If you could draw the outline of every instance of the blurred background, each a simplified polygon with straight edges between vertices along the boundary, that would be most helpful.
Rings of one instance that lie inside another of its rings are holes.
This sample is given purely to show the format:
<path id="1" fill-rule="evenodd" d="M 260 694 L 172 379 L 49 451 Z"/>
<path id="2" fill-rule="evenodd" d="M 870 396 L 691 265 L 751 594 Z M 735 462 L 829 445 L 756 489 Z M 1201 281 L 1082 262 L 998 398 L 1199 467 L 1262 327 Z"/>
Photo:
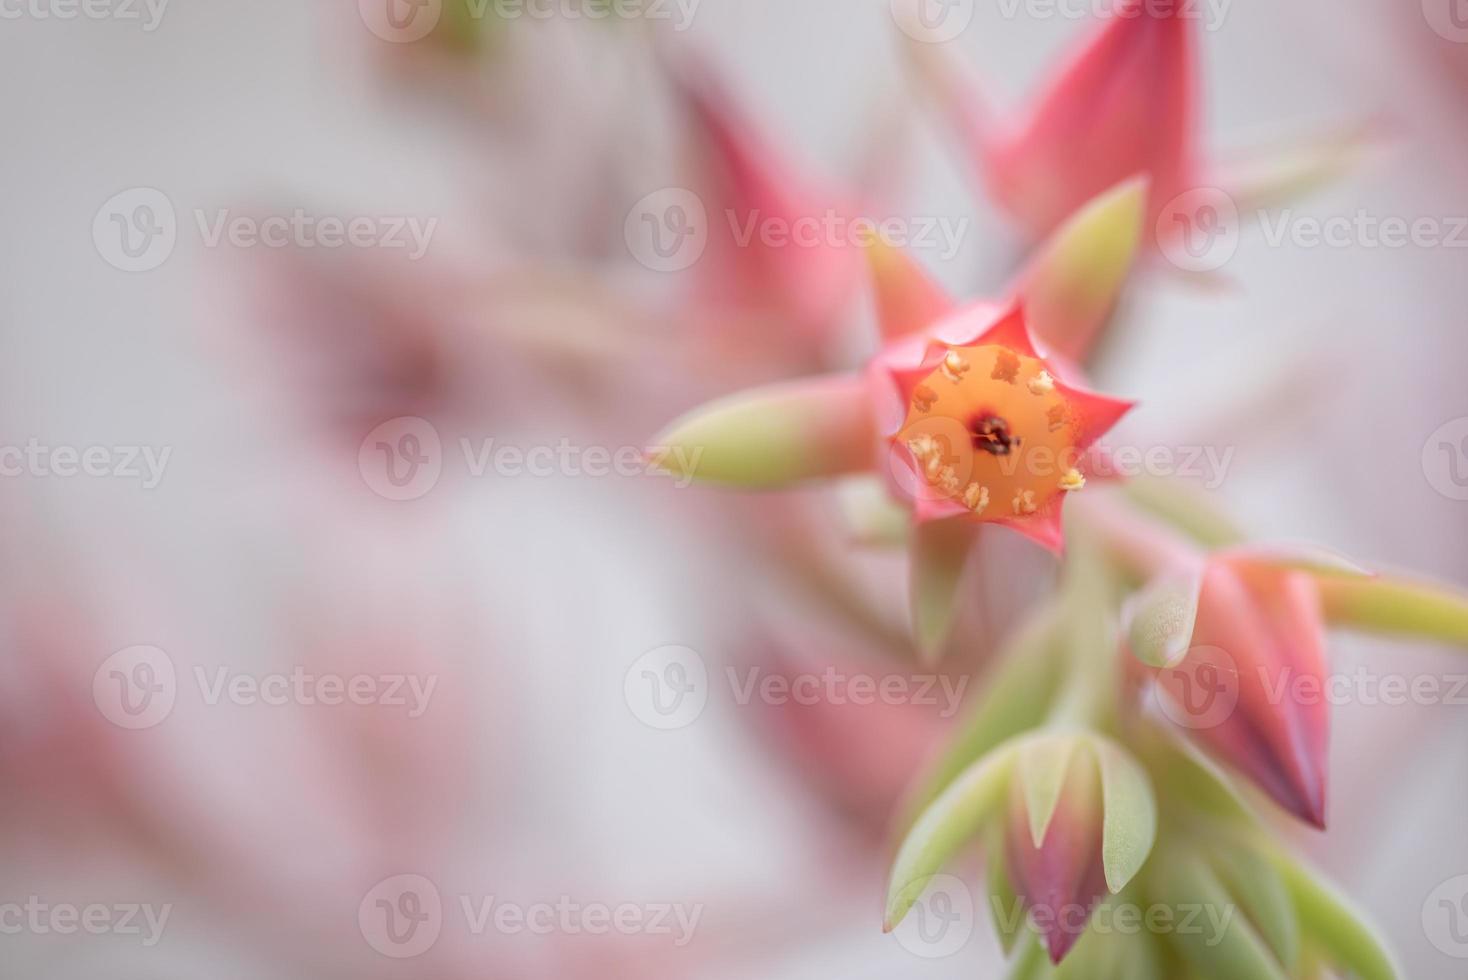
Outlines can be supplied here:
<path id="1" fill-rule="evenodd" d="M 996 294 L 1025 252 L 904 64 L 901 19 L 887 0 L 653 0 L 602 19 L 572 2 L 467 8 L 460 3 L 17 0 L 0 4 L 0 55 L 7 80 L 0 300 L 0 977 L 931 977 L 991 975 L 1001 958 L 982 920 L 941 956 L 879 931 L 889 811 L 918 760 L 940 742 L 984 657 L 978 641 L 928 697 L 901 706 L 795 702 L 749 685 L 791 675 L 904 676 L 901 578 L 889 556 L 835 550 L 839 583 L 801 572 L 811 524 L 843 506 L 829 493 L 743 500 L 650 474 L 640 450 L 676 414 L 739 386 L 858 362 L 874 338 L 865 286 L 824 267 L 801 274 L 820 332 L 730 304 L 706 279 L 718 247 L 685 264 L 639 235 L 691 195 L 711 208 L 708 129 L 678 78 L 689 65 L 709 74 L 769 155 L 815 192 L 954 232 L 917 255 L 957 295 Z M 1468 235 L 1442 242 L 1316 244 L 1246 226 L 1219 277 L 1205 286 L 1154 268 L 1132 289 L 1098 371 L 1100 386 L 1142 400 L 1132 422 L 1154 438 L 1232 451 L 1209 492 L 1258 535 L 1325 541 L 1362 560 L 1467 583 L 1468 452 L 1440 457 L 1432 446 L 1467 437 Z M 1201 31 L 1205 144 L 1221 153 L 1319 125 L 1384 119 L 1391 145 L 1341 181 L 1290 204 L 1289 221 L 1358 216 L 1468 222 L 1468 13 L 1453 0 L 1220 2 Z M 1331 832 L 1300 839 L 1389 936 L 1411 977 L 1460 977 L 1464 968 L 1424 927 L 1424 904 L 1442 881 L 1468 872 L 1468 713 L 1458 705 L 1341 704 L 1333 727 Z M 997 109 L 1018 106 L 1089 25 L 1090 4 L 955 2 L 963 25 L 946 44 L 986 79 Z M 1453 678 L 1451 653 L 1343 637 L 1332 648 L 1336 667 Z M 1019 553 L 1015 578 L 1046 577 L 1046 563 Z"/>

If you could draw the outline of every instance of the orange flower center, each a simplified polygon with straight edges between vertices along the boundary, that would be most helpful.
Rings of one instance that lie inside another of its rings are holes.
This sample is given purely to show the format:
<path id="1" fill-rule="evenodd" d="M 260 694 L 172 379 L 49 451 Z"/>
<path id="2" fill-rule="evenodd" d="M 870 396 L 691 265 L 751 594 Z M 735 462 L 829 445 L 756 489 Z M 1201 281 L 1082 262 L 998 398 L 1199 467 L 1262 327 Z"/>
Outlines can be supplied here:
<path id="1" fill-rule="evenodd" d="M 1081 489 L 1085 481 L 1077 469 L 1076 422 L 1071 406 L 1040 360 L 997 345 L 952 348 L 938 367 L 914 388 L 903 429 L 895 438 L 910 450 L 927 490 L 936 497 L 953 499 L 982 519 L 1006 519 L 1036 513 L 1062 492 Z"/>

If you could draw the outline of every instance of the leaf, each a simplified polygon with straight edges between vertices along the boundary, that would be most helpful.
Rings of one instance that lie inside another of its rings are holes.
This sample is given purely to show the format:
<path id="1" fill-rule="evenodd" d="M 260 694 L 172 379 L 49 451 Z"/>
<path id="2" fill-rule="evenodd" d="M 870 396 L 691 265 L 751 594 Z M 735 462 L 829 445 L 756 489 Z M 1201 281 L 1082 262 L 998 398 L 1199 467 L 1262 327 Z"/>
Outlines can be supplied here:
<path id="1" fill-rule="evenodd" d="M 914 637 L 920 659 L 926 664 L 934 664 L 941 659 L 959 609 L 959 590 L 980 530 L 978 525 L 962 519 L 918 523 L 913 529 L 910 554 L 910 603 Z"/>
<path id="2" fill-rule="evenodd" d="M 647 451 L 652 463 L 674 476 L 755 489 L 782 488 L 810 478 L 830 477 L 870 469 L 874 462 L 876 438 L 866 383 L 856 375 L 834 375 L 756 388 L 710 403 L 684 416 L 663 433 Z"/>
<path id="3" fill-rule="evenodd" d="M 1002 827 L 995 823 L 988 834 L 986 872 L 988 899 L 990 906 L 990 918 L 1003 951 L 1007 957 L 1012 954 L 1019 939 L 1026 934 L 1026 912 L 1008 874 L 1005 838 Z"/>
<path id="4" fill-rule="evenodd" d="M 1369 579 L 1334 576 L 1316 576 L 1326 619 L 1332 625 L 1349 627 L 1372 632 L 1446 642 L 1468 649 L 1468 595 L 1446 586 L 1383 576 Z"/>
<path id="5" fill-rule="evenodd" d="M 1083 207 L 1049 238 L 1021 277 L 1018 293 L 1023 299 L 1035 334 L 1044 348 L 1073 361 L 1084 360 L 1116 304 L 1136 259 L 1146 213 L 1148 180 L 1136 176 L 1108 190 Z"/>
<path id="6" fill-rule="evenodd" d="M 1032 842 L 1035 848 L 1041 848 L 1064 788 L 1071 759 L 1078 744 L 1074 736 L 1039 737 L 1025 745 L 1020 752 L 1019 772 Z"/>
<path id="7" fill-rule="evenodd" d="M 1131 653 L 1148 666 L 1160 668 L 1173 666 L 1186 656 L 1190 647 L 1197 615 L 1202 580 L 1199 574 L 1190 573 L 1156 579 L 1129 600 L 1122 613 Z"/>
<path id="8" fill-rule="evenodd" d="M 1102 854 L 1104 871 L 1109 890 L 1115 895 L 1132 880 L 1146 861 L 1156 840 L 1157 826 L 1157 807 L 1151 784 L 1145 770 L 1128 752 L 1109 740 L 1098 736 L 1090 736 L 1089 741 L 1100 769 L 1104 809 Z"/>
<path id="9" fill-rule="evenodd" d="M 953 309 L 955 304 L 908 253 L 875 237 L 864 247 L 873 284 L 879 330 L 883 340 L 890 341 L 924 331 Z"/>
<path id="10" fill-rule="evenodd" d="M 984 686 L 985 693 L 974 701 L 975 707 L 948 748 L 931 763 L 915 783 L 902 807 L 897 826 L 904 831 L 912 827 L 918 815 L 973 763 L 1006 740 L 1037 726 L 1044 718 L 1060 678 L 1056 665 L 1059 606 L 1049 601 L 1030 614 L 996 658 L 996 666 Z"/>
<path id="11" fill-rule="evenodd" d="M 1310 871 L 1282 852 L 1275 852 L 1271 857 L 1292 897 L 1307 946 L 1322 948 L 1331 962 L 1362 980 L 1394 980 L 1402 975 L 1392 957 L 1376 934 L 1348 904 Z"/>
<path id="12" fill-rule="evenodd" d="M 1200 909 L 1192 929 L 1175 928 L 1168 933 L 1171 944 L 1202 980 L 1288 980 L 1287 974 L 1249 923 L 1239 915 L 1232 896 L 1200 857 L 1175 849 L 1157 862 L 1160 893 L 1152 896 L 1152 901 L 1176 909 Z"/>
<path id="13" fill-rule="evenodd" d="M 1004 800 L 1014 767 L 1019 743 L 1006 743 L 972 765 L 921 815 L 899 848 L 890 877 L 886 904 L 885 931 L 896 927 L 923 892 L 929 881 L 964 846 L 976 835 Z"/>
<path id="14" fill-rule="evenodd" d="M 894 501 L 882 480 L 874 476 L 859 476 L 843 480 L 838 488 L 838 497 L 842 519 L 853 542 L 860 545 L 875 547 L 895 547 L 905 545 L 909 539 L 911 520 L 910 513 Z"/>
<path id="15" fill-rule="evenodd" d="M 1299 922 L 1292 898 L 1281 874 L 1265 857 L 1252 847 L 1242 844 L 1215 853 L 1212 866 L 1282 964 L 1293 973 L 1299 962 L 1301 946 Z"/>

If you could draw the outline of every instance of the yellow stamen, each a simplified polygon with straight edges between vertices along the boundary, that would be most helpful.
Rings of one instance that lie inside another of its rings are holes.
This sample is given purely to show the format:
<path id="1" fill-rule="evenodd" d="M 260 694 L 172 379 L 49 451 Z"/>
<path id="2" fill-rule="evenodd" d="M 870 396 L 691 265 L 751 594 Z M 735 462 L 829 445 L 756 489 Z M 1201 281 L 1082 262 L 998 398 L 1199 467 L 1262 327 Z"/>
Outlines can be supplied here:
<path id="1" fill-rule="evenodd" d="M 1028 515 L 1036 512 L 1035 492 L 1031 490 L 1023 490 L 1016 495 L 1012 503 L 1014 512 L 1019 515 Z"/>
<path id="2" fill-rule="evenodd" d="M 915 409 L 925 413 L 931 410 L 938 397 L 936 392 L 924 385 L 919 385 L 913 390 L 913 404 Z"/>
<path id="3" fill-rule="evenodd" d="M 964 503 L 971 512 L 979 513 L 988 507 L 990 495 L 988 489 L 976 483 L 970 483 L 964 492 Z"/>
<path id="4" fill-rule="evenodd" d="M 956 384 L 961 383 L 962 377 L 970 368 L 969 362 L 955 351 L 950 351 L 945 357 L 941 365 L 941 371 L 948 380 Z"/>
<path id="5" fill-rule="evenodd" d="M 1062 477 L 1059 484 L 1060 489 L 1064 491 L 1077 491 L 1083 488 L 1086 484 L 1086 480 L 1079 470 L 1071 467 Z"/>
<path id="6" fill-rule="evenodd" d="M 1027 387 L 1032 394 L 1041 395 L 1048 393 L 1054 390 L 1055 384 L 1054 380 L 1048 371 L 1042 370 L 1039 374 L 1030 379 L 1027 383 Z"/>

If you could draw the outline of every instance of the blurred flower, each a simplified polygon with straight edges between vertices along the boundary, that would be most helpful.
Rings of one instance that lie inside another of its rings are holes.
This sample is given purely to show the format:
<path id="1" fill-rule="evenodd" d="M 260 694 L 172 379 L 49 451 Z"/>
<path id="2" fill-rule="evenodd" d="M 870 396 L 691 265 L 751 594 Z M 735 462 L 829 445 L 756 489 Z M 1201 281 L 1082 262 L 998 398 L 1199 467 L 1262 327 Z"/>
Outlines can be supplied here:
<path id="1" fill-rule="evenodd" d="M 1200 143 L 1200 74 L 1197 55 L 1196 14 L 1175 5 L 1136 0 L 1120 0 L 1117 8 L 1053 74 L 1022 118 L 1004 125 L 995 120 L 963 66 L 952 61 L 939 45 L 910 42 L 908 48 L 913 66 L 961 137 L 990 193 L 1031 241 L 1041 239 L 1092 196 L 1132 175 L 1145 175 L 1151 182 L 1147 227 L 1154 230 L 1169 204 L 1190 190 L 1217 185 L 1241 210 L 1299 192 L 1338 174 L 1361 147 L 1375 140 L 1377 127 L 1360 125 L 1259 150 L 1223 167 L 1209 157 Z M 1183 226 L 1168 224 L 1158 234 L 1180 234 Z"/>

